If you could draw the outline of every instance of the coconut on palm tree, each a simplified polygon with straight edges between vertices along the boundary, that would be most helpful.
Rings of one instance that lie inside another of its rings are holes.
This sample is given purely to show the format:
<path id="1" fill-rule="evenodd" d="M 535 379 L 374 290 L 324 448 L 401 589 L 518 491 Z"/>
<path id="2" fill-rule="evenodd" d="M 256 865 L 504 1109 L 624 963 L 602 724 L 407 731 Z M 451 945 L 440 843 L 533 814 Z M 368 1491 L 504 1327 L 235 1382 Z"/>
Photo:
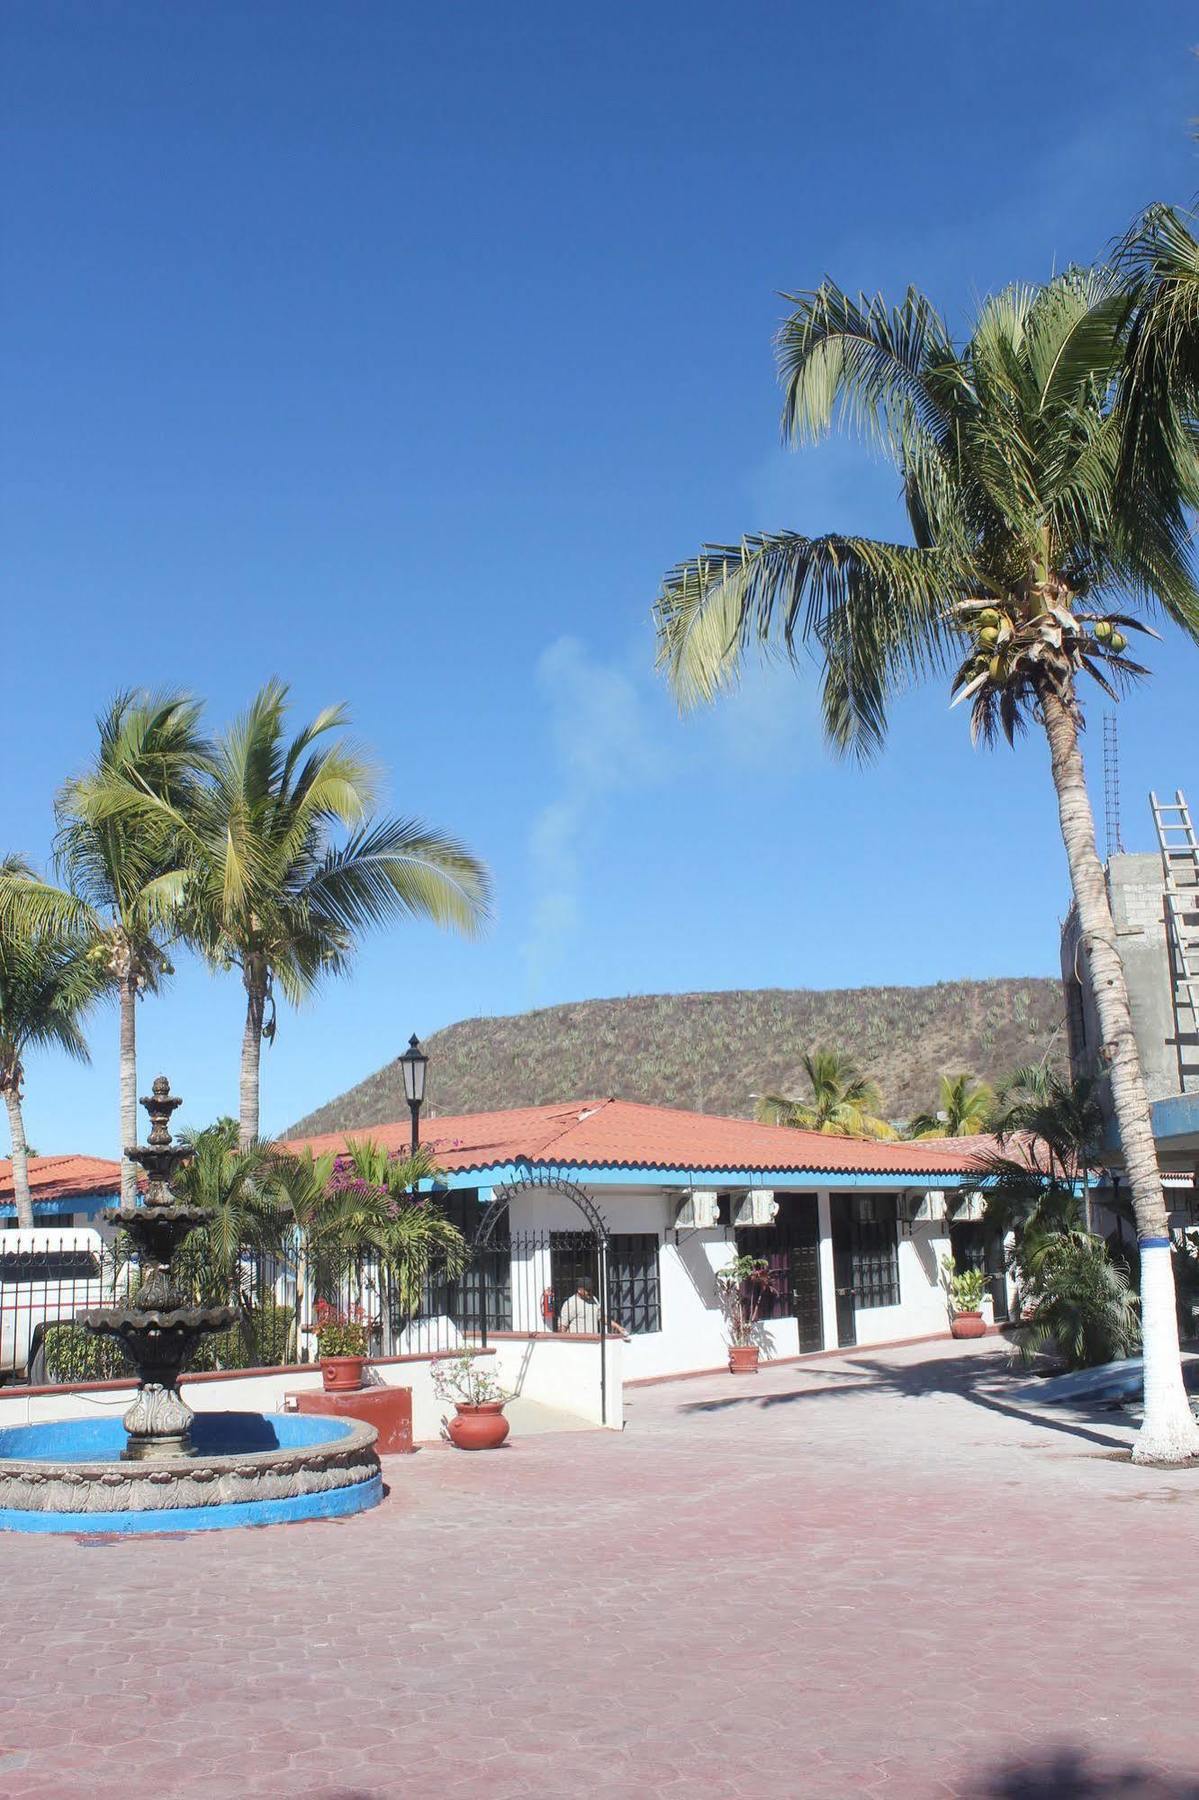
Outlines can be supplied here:
<path id="1" fill-rule="evenodd" d="M 38 880 L 25 859 L 12 855 L 0 859 L 0 1083 L 10 1126 L 14 1197 L 18 1226 L 29 1229 L 35 1224 L 28 1172 L 29 1153 L 22 1106 L 26 1059 L 32 1051 L 54 1047 L 79 1060 L 89 1060 L 81 1021 L 104 986 L 94 958 L 86 918 L 71 897 Z"/>
<path id="2" fill-rule="evenodd" d="M 347 721 L 343 707 L 327 708 L 289 739 L 286 727 L 288 689 L 271 680 L 217 746 L 210 776 L 186 811 L 166 810 L 183 837 L 188 866 L 187 913 L 189 934 L 215 967 L 239 969 L 246 997 L 240 1073 L 239 1138 L 244 1149 L 258 1138 L 261 1046 L 275 1037 L 277 990 L 295 1005 L 313 993 L 324 978 L 346 971 L 363 931 L 400 916 L 418 917 L 473 932 L 487 915 L 490 882 L 482 865 L 456 840 L 409 818 L 372 818 L 376 784 L 370 765 L 338 731 Z"/>
<path id="3" fill-rule="evenodd" d="M 806 1097 L 791 1097 L 770 1093 L 759 1098 L 756 1116 L 764 1122 L 833 1135 L 876 1139 L 897 1137 L 897 1132 L 881 1114 L 881 1100 L 876 1086 L 847 1054 L 828 1048 L 818 1048 L 801 1056 L 801 1065 L 810 1090 Z"/>
<path id="4" fill-rule="evenodd" d="M 970 701 L 975 736 L 1011 739 L 1033 722 L 1046 736 L 1064 844 L 1098 1007 L 1112 1098 L 1141 1239 L 1145 1374 L 1144 1421 L 1134 1453 L 1139 1460 L 1179 1461 L 1199 1452 L 1199 1434 L 1182 1384 L 1166 1213 L 1143 1079 L 1082 764 L 1082 682 L 1092 680 L 1108 695 L 1144 671 L 1124 653 L 1144 611 L 1163 610 L 1190 638 L 1199 635 L 1199 605 L 1183 515 L 1197 493 L 1194 445 L 1176 414 L 1168 377 L 1158 379 L 1155 398 L 1165 409 L 1153 456 L 1134 432 L 1135 394 L 1148 382 L 1129 349 L 1154 343 L 1152 258 L 1143 257 L 1130 275 L 1072 269 L 1039 287 L 1010 287 L 983 302 L 966 342 L 955 341 L 929 300 L 912 289 L 900 305 L 845 294 L 830 282 L 798 296 L 778 338 L 786 433 L 795 441 L 817 441 L 838 417 L 893 460 L 901 480 L 911 541 L 782 532 L 706 548 L 667 575 L 656 609 L 660 659 L 683 705 L 710 700 L 734 679 L 751 645 L 814 657 L 820 669 L 825 732 L 836 751 L 867 757 L 882 750 L 892 697 L 927 675 L 947 675 L 956 698 Z M 1199 398 L 1198 355 L 1187 405 Z"/>
<path id="5" fill-rule="evenodd" d="M 186 874 L 173 813 L 186 814 L 197 796 L 208 752 L 199 728 L 200 706 L 176 695 L 142 696 L 119 694 L 99 720 L 99 747 L 88 771 L 66 783 L 56 799 L 58 866 L 93 912 L 97 954 L 119 998 L 119 1097 L 122 1205 L 135 1202 L 138 1169 L 124 1152 L 137 1141 L 136 1005 L 141 995 L 156 992 L 170 969 L 169 946 L 178 929 Z"/>
<path id="6" fill-rule="evenodd" d="M 940 1077 L 937 1109 L 932 1112 L 915 1114 L 908 1122 L 907 1137 L 914 1139 L 925 1137 L 960 1137 L 978 1134 L 987 1131 L 995 1103 L 995 1095 L 990 1086 L 967 1073 Z"/>

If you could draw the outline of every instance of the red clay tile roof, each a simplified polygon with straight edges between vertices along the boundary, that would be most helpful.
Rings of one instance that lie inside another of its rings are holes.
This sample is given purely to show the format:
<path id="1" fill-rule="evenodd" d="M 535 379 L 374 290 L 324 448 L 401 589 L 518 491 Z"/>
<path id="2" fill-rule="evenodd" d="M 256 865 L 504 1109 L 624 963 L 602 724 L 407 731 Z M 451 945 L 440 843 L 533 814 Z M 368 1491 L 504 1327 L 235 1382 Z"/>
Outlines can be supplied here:
<path id="1" fill-rule="evenodd" d="M 120 1166 L 118 1162 L 80 1155 L 65 1155 L 52 1157 L 30 1157 L 29 1174 L 31 1193 L 34 1202 L 97 1195 L 118 1194 L 120 1186 Z M 0 1160 L 0 1204 L 11 1204 L 13 1200 L 12 1161 Z"/>
<path id="2" fill-rule="evenodd" d="M 905 1177 L 970 1173 L 978 1166 L 969 1153 L 921 1142 L 877 1142 L 835 1137 L 744 1120 L 605 1098 L 462 1116 L 426 1119 L 422 1127 L 422 1140 L 435 1149 L 439 1164 L 448 1172 L 485 1169 L 518 1161 L 574 1166 L 776 1173 L 783 1172 L 876 1173 Z M 408 1145 L 410 1125 L 405 1121 L 293 1142 L 308 1144 L 317 1154 L 343 1148 L 348 1136 L 400 1151 Z"/>

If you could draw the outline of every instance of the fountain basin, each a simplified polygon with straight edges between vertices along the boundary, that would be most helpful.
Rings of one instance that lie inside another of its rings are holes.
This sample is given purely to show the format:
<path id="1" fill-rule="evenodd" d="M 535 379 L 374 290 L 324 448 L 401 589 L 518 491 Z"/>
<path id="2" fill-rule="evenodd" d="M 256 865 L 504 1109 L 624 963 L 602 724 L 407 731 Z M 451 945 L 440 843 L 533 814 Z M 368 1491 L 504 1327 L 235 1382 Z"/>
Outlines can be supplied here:
<path id="1" fill-rule="evenodd" d="M 120 1417 L 84 1418 L 0 1428 L 0 1530 L 46 1533 L 134 1533 L 203 1530 L 342 1517 L 370 1509 L 383 1497 L 375 1428 L 357 1420 L 277 1413 L 200 1413 L 191 1424 L 191 1453 L 137 1462 L 122 1459 L 128 1439 Z"/>

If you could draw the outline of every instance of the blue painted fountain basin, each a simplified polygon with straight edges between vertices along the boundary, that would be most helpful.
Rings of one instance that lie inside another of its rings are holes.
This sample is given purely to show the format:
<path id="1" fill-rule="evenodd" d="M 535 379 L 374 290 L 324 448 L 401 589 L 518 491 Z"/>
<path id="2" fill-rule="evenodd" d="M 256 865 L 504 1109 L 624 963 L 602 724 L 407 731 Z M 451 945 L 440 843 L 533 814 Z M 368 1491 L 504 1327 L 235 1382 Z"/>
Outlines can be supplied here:
<path id="1" fill-rule="evenodd" d="M 36 1533 L 133 1533 L 204 1530 L 343 1517 L 370 1509 L 382 1499 L 382 1482 L 373 1448 L 376 1432 L 363 1422 L 312 1415 L 261 1413 L 197 1413 L 191 1428 L 193 1448 L 189 1456 L 132 1464 L 120 1461 L 127 1439 L 119 1416 L 93 1417 L 0 1428 L 0 1529 Z M 285 1481 L 306 1490 L 260 1498 Z M 204 1504 L 175 1503 L 190 1491 L 203 1495 Z M 119 1503 L 126 1494 L 137 1502 L 127 1508 Z"/>

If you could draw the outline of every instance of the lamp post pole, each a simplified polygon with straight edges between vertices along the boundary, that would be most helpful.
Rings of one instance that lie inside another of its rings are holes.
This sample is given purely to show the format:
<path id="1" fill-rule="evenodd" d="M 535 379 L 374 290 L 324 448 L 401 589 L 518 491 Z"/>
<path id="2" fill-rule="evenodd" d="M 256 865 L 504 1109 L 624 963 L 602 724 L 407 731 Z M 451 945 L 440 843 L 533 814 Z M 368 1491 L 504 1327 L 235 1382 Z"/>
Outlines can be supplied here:
<path id="1" fill-rule="evenodd" d="M 419 1116 L 425 1093 L 425 1083 L 428 1058 L 421 1048 L 418 1037 L 414 1033 L 410 1039 L 408 1049 L 398 1059 L 402 1071 L 405 1095 L 411 1116 L 411 1132 L 410 1145 L 411 1151 L 414 1155 L 419 1147 Z"/>

